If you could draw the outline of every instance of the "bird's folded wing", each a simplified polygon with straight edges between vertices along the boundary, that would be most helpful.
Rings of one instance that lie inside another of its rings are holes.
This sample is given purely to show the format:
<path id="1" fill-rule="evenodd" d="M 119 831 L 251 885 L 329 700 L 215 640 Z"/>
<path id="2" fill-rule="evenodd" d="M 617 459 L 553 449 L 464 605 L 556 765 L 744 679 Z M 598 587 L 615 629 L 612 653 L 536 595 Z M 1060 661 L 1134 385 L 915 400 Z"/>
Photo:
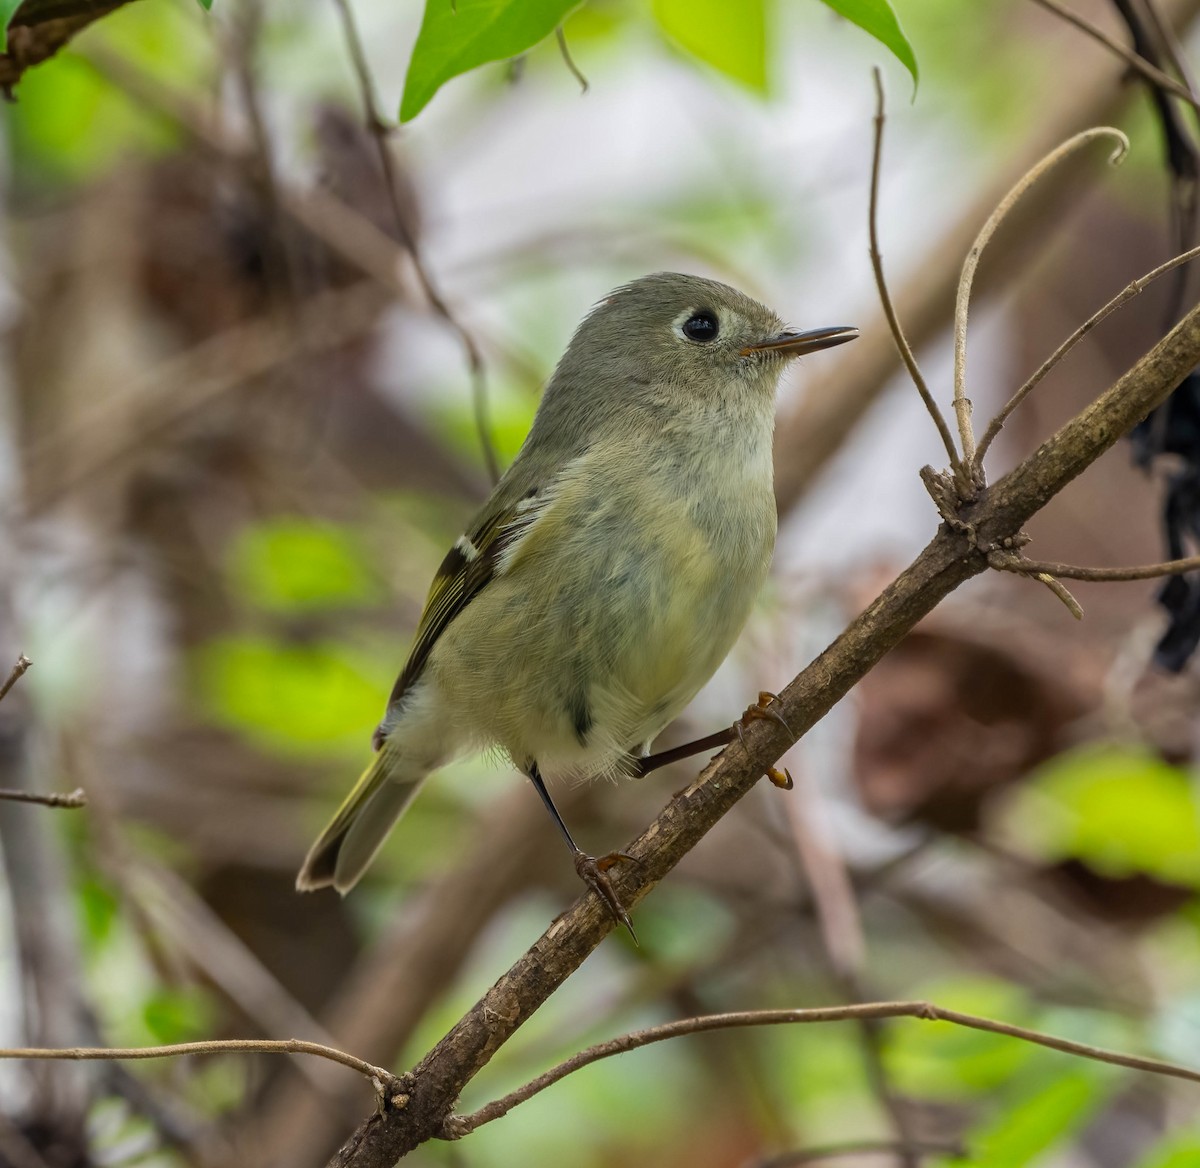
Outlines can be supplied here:
<path id="1" fill-rule="evenodd" d="M 549 493 L 531 489 L 514 505 L 486 510 L 468 533 L 458 539 L 447 554 L 439 568 L 428 595 L 408 659 L 392 690 L 387 706 L 393 706 L 420 675 L 435 643 L 451 622 L 492 579 L 503 571 L 503 556 L 529 529 L 543 511 Z M 377 731 L 376 748 L 381 744 Z"/>

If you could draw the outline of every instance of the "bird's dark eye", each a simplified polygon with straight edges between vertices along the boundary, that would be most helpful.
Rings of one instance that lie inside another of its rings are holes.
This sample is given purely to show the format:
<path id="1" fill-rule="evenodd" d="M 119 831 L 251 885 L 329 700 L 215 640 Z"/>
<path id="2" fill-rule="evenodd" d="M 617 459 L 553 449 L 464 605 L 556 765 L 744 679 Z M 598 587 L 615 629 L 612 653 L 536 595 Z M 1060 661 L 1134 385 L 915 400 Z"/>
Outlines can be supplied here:
<path id="1" fill-rule="evenodd" d="M 682 333 L 690 340 L 703 343 L 712 341 L 718 336 L 719 324 L 715 313 L 709 310 L 698 310 L 682 324 Z"/>

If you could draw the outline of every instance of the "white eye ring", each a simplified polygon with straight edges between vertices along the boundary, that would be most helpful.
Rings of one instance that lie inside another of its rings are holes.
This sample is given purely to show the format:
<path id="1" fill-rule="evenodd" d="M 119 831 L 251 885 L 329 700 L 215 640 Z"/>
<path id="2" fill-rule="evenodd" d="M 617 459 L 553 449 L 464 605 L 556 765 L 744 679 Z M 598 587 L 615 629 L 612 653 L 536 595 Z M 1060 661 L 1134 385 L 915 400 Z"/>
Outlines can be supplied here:
<path id="1" fill-rule="evenodd" d="M 675 334 L 691 344 L 710 344 L 722 334 L 722 320 L 719 312 L 706 308 L 690 308 L 678 316 L 673 324 Z"/>

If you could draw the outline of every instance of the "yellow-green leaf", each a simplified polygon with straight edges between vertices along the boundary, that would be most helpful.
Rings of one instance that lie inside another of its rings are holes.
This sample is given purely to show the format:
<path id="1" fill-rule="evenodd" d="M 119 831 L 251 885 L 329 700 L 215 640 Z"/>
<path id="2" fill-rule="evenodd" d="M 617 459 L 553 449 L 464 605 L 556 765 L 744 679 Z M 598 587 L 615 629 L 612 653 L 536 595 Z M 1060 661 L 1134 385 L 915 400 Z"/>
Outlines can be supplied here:
<path id="1" fill-rule="evenodd" d="M 525 52 L 551 33 L 580 0 L 426 0 L 423 19 L 407 72 L 400 110 L 400 121 L 408 121 L 417 115 L 445 82 L 484 63 L 507 59 Z"/>
<path id="2" fill-rule="evenodd" d="M 653 14 L 661 30 L 682 49 L 736 81 L 758 92 L 765 92 L 767 88 L 765 0 L 746 0 L 735 4 L 725 0 L 653 0 Z"/>

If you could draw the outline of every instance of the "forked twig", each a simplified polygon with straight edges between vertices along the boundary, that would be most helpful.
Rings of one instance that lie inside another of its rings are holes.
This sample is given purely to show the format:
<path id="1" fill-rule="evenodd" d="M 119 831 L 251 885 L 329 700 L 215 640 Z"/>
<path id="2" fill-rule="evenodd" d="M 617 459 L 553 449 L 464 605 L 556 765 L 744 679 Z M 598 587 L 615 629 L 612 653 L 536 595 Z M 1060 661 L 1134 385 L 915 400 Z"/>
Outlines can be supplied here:
<path id="1" fill-rule="evenodd" d="M 966 338 L 970 293 L 981 254 L 999 226 L 1023 195 L 1048 171 L 1095 139 L 1106 136 L 1116 139 L 1117 147 L 1109 161 L 1114 165 L 1123 158 L 1129 147 L 1128 139 L 1120 130 L 1110 127 L 1095 127 L 1074 135 L 1044 157 L 1019 179 L 998 205 L 981 230 L 964 261 L 957 292 L 954 322 L 954 406 L 958 425 L 963 461 L 972 470 L 978 469 L 975 441 L 971 420 L 971 404 L 966 395 Z"/>
<path id="2" fill-rule="evenodd" d="M 943 442 L 951 468 L 959 474 L 961 465 L 951 431 L 922 374 L 894 307 L 883 271 L 882 258 L 878 240 L 877 213 L 883 132 L 885 120 L 885 102 L 881 71 L 875 66 L 873 73 L 876 95 L 875 127 L 869 199 L 869 252 L 878 293 L 892 337 L 908 372 Z"/>
<path id="3" fill-rule="evenodd" d="M 1013 412 L 1036 386 L 1066 355 L 1076 344 L 1110 314 L 1139 294 L 1154 280 L 1200 255 L 1200 247 L 1196 247 L 1173 258 L 1141 277 L 1132 281 L 1117 295 L 1084 322 L 1060 345 L 1010 398 L 989 423 L 976 452 L 976 465 L 980 466 L 987 451 Z"/>
<path id="4" fill-rule="evenodd" d="M 508 1094 L 467 1115 L 452 1115 L 444 1121 L 442 1136 L 452 1139 L 460 1138 L 484 1124 L 498 1118 L 575 1071 L 600 1060 L 672 1038 L 721 1029 L 764 1025 L 797 1024 L 908 1017 L 924 1021 L 938 1021 L 1006 1036 L 1065 1053 L 1105 1063 L 1200 1083 L 1200 1070 L 1124 1053 L 945 1008 L 923 1001 L 870 1003 L 810 1009 L 745 1011 L 694 1017 L 631 1032 L 585 1049 Z"/>
<path id="5" fill-rule="evenodd" d="M 1072 11 L 1054 0 L 1034 0 L 1041 6 L 1096 40 L 1124 61 L 1150 83 L 1182 100 L 1200 111 L 1200 103 L 1189 89 L 1140 55 L 1108 35 L 1105 31 L 1082 16 Z"/>
<path id="6" fill-rule="evenodd" d="M 0 688 L 0 701 L 5 697 L 16 683 L 32 665 L 32 661 L 22 653 L 18 658 L 8 677 Z"/>
<path id="7" fill-rule="evenodd" d="M 388 143 L 390 128 L 380 114 L 374 83 L 349 0 L 333 0 L 340 16 L 345 40 L 359 87 L 367 128 L 375 141 L 386 185 L 398 239 L 409 255 L 420 286 L 431 306 L 457 336 L 464 352 L 470 374 L 475 422 L 485 463 L 493 485 L 500 479 L 500 468 L 491 435 L 486 369 L 481 352 L 472 335 L 453 313 L 426 268 L 417 244 L 402 211 L 394 162 Z M 564 42 L 564 55 L 570 65 Z"/>

